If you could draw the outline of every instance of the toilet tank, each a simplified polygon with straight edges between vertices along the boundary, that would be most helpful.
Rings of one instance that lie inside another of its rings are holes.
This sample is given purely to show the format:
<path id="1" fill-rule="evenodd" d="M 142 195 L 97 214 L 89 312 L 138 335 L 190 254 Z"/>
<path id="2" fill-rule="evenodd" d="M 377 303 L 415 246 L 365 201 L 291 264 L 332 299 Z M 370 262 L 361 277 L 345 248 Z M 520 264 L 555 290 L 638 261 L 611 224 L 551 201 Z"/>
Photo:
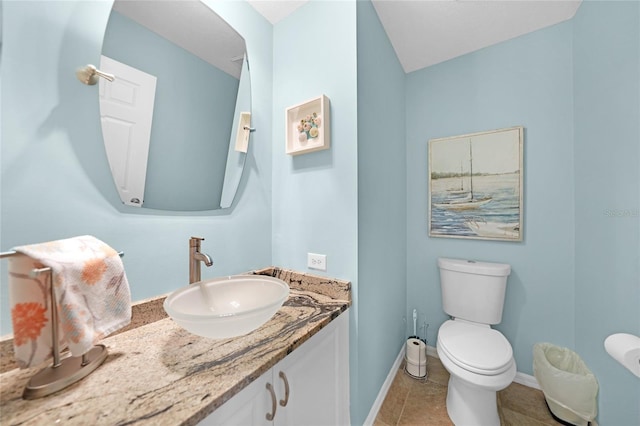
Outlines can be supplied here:
<path id="1" fill-rule="evenodd" d="M 510 265 L 497 263 L 479 262 L 467 260 L 439 258 L 438 263 L 442 293 L 443 310 L 450 316 L 478 323 L 493 325 L 501 322 L 504 302 L 507 279 L 510 273 Z"/>

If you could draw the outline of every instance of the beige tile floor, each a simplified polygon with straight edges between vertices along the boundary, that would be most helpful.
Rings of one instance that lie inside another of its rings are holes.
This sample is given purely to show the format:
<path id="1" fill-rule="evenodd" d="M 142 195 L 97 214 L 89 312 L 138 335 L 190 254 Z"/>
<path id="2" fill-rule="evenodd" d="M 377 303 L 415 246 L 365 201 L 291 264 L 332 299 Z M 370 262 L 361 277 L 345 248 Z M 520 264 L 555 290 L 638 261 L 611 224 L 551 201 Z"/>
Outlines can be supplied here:
<path id="1" fill-rule="evenodd" d="M 447 414 L 446 407 L 446 398 L 449 375 L 440 362 L 438 358 L 428 357 L 427 374 L 427 380 L 417 380 L 407 375 L 404 371 L 404 365 L 400 367 L 375 420 L 374 426 L 416 425 L 453 426 Z M 546 405 L 542 392 L 513 382 L 509 387 L 498 393 L 498 406 L 502 426 L 526 426 L 561 425 L 551 415 Z"/>

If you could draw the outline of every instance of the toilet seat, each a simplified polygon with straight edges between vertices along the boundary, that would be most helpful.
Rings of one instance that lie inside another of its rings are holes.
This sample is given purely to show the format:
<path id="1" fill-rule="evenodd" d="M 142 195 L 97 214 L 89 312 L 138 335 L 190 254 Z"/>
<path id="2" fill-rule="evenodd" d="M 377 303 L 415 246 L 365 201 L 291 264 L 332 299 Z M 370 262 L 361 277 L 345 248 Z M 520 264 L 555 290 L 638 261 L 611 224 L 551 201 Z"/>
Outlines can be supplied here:
<path id="1" fill-rule="evenodd" d="M 461 321 L 448 320 L 440 328 L 438 334 L 439 347 L 444 351 L 449 359 L 460 368 L 479 374 L 489 376 L 501 374 L 510 368 L 513 363 L 513 354 L 512 347 L 504 336 L 496 330 Z"/>

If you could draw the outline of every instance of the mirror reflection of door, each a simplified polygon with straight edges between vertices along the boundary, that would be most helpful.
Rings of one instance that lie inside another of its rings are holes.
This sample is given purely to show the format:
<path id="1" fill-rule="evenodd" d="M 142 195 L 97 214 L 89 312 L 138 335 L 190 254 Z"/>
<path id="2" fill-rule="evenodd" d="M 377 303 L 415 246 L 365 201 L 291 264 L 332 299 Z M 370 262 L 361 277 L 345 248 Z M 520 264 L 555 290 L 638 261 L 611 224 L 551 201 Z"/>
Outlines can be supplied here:
<path id="1" fill-rule="evenodd" d="M 246 154 L 236 152 L 229 142 L 236 139 L 231 129 L 238 120 L 238 107 L 242 105 L 241 111 L 250 111 L 250 89 L 238 92 L 246 69 L 246 45 L 241 36 L 206 5 L 198 0 L 158 1 L 115 0 L 105 33 L 102 52 L 106 56 L 157 77 L 157 81 L 145 185 L 143 197 L 128 197 L 144 200 L 144 208 L 175 211 L 202 211 L 230 207 L 226 202 L 221 204 L 222 192 L 230 192 L 233 201 L 239 178 L 228 179 L 226 175 L 241 176 Z M 227 191 L 227 181 L 235 185 L 232 191 Z"/>
<path id="2" fill-rule="evenodd" d="M 108 161 L 119 196 L 124 204 L 141 207 L 144 201 L 144 193 L 155 96 L 156 77 L 102 55 L 100 65 L 102 71 L 115 75 L 116 79 L 112 83 L 104 79 L 99 80 L 100 111 L 104 142 Z"/>

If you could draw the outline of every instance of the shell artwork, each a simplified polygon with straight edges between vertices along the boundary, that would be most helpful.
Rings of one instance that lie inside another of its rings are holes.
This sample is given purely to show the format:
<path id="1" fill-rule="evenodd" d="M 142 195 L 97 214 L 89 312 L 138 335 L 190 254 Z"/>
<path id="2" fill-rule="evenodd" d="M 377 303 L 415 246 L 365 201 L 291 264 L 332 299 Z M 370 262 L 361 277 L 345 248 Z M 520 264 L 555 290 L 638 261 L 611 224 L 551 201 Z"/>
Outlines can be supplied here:
<path id="1" fill-rule="evenodd" d="M 303 143 L 309 139 L 313 139 L 319 137 L 319 129 L 321 126 L 322 121 L 320 116 L 315 112 L 311 113 L 301 120 L 297 127 L 299 133 L 298 140 Z"/>

